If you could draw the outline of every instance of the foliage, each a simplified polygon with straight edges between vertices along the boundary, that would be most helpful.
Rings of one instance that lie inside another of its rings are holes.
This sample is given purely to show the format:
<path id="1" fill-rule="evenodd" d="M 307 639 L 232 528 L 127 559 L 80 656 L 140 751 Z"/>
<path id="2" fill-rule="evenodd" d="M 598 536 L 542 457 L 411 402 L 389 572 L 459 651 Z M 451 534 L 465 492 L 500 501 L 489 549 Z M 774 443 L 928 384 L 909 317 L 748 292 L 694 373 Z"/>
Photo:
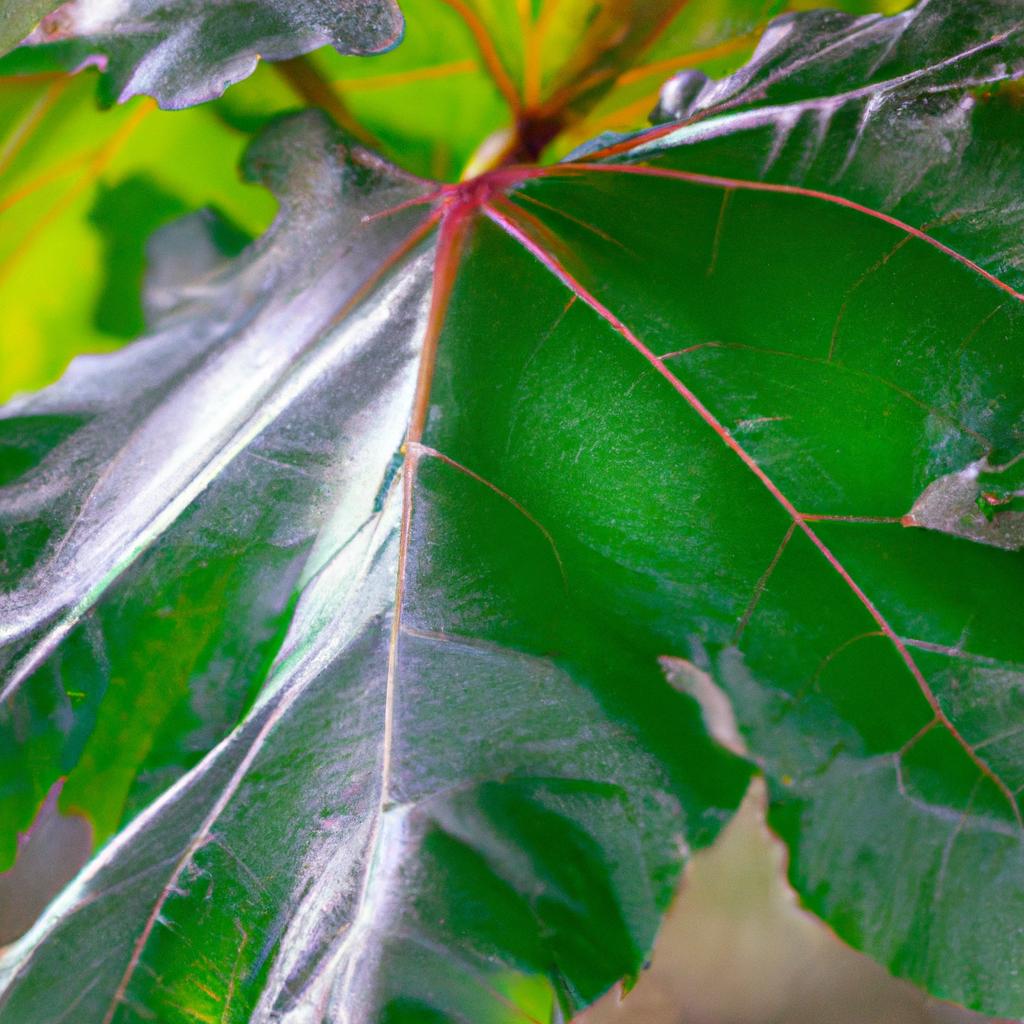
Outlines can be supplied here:
<path id="1" fill-rule="evenodd" d="M 372 62 L 328 53 L 263 69 L 208 107 L 169 115 L 144 104 L 93 116 L 73 80 L 24 74 L 102 52 L 109 95 L 150 88 L 167 105 L 211 97 L 252 63 L 246 36 L 228 63 L 218 35 L 208 60 L 167 42 L 194 16 L 187 2 L 161 33 L 88 32 L 11 53 L 12 111 L 40 90 L 3 149 L 23 239 L 51 221 L 95 262 L 97 225 L 123 254 L 123 211 L 139 203 L 152 227 L 203 202 L 219 205 L 161 226 L 147 252 L 144 338 L 111 355 L 79 357 L 60 382 L 0 410 L 0 671 L 0 806 L 7 856 L 58 778 L 63 808 L 88 816 L 103 850 L 0 965 L 0 1021 L 33 1024 L 63 1012 L 87 1021 L 556 1021 L 638 974 L 689 850 L 709 844 L 734 811 L 753 772 L 763 773 L 797 891 L 844 938 L 932 992 L 993 1013 L 1023 1015 L 1022 638 L 1015 613 L 1024 557 L 1022 147 L 1019 80 L 1024 74 L 1024 17 L 1009 0 L 929 0 L 889 17 L 822 11 L 784 14 L 746 1 L 541 4 L 408 0 L 407 42 Z M 143 258 L 137 249 L 88 334 L 95 279 L 53 305 L 53 324 L 84 348 L 135 328 L 141 310 L 124 300 Z M 82 135 L 110 124 L 57 216 L 44 197 L 64 155 L 32 129 L 53 113 Z M 279 213 L 263 233 L 269 209 L 219 177 L 231 149 L 252 131 L 244 175 L 274 192 Z M 378 10 L 350 7 L 343 38 L 380 40 Z M 161 131 L 133 163 L 125 127 L 145 119 Z M 648 129 L 613 134 L 655 104 L 650 85 L 674 70 Z M 273 57 L 308 50 L 313 13 Z M 208 136 L 188 167 L 166 154 Z M 297 95 L 329 112 L 286 113 Z M 723 703 L 739 732 L 722 731 Z"/>

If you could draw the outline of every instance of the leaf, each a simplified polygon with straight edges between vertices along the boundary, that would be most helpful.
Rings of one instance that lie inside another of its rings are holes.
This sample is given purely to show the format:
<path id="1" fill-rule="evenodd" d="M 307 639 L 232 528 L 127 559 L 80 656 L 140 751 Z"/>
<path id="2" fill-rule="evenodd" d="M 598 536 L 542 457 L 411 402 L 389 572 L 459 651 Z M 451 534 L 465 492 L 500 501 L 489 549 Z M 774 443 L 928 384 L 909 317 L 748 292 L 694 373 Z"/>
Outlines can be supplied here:
<path id="1" fill-rule="evenodd" d="M 293 109 L 297 98 L 306 95 L 290 61 L 258 68 L 253 79 L 230 91 L 207 111 L 175 116 L 129 104 L 132 113 L 99 114 L 90 99 L 93 72 L 70 84 L 56 77 L 12 74 L 0 80 L 1 171 L 5 172 L 0 217 L 5 243 L 0 248 L 0 398 L 53 381 L 76 352 L 110 351 L 141 330 L 141 312 L 137 296 L 142 271 L 144 234 L 177 213 L 211 203 L 249 234 L 259 233 L 270 219 L 265 201 L 233 182 L 230 172 L 247 137 L 271 115 Z M 439 0 L 411 0 L 405 6 L 408 25 L 403 45 L 370 61 L 322 49 L 311 60 L 329 81 L 342 86 L 345 104 L 330 111 L 362 139 L 412 171 L 443 179 L 457 179 L 483 139 L 496 134 L 506 142 L 514 114 L 481 60 L 479 42 L 458 10 Z M 566 36 L 556 22 L 531 30 L 548 40 L 542 65 L 547 76 L 561 68 Z M 508 10 L 495 28 L 493 14 L 487 28 L 503 46 L 522 49 L 521 24 Z M 43 46 L 20 50 L 6 62 L 12 72 L 35 70 L 41 54 L 59 48 Z M 559 9 L 571 36 L 583 8 L 565 3 Z M 616 127 L 640 125 L 654 100 L 648 100 L 640 113 L 614 122 Z M 692 37 L 675 29 L 675 52 L 685 54 Z M 114 237 L 126 225 L 135 225 L 133 238 Z M 726 17 L 719 29 L 731 31 L 734 23 Z M 521 76 L 512 93 L 526 89 Z M 50 248 L 66 257 L 53 261 Z"/>
<path id="2" fill-rule="evenodd" d="M 241 0 L 212 4 L 197 0 L 121 0 L 101 5 L 91 0 L 69 0 L 48 17 L 26 42 L 44 47 L 45 59 L 72 70 L 94 63 L 105 71 L 104 86 L 108 99 L 123 101 L 138 95 L 154 96 L 163 108 L 177 109 L 214 99 L 230 85 L 251 75 L 261 57 L 270 61 L 291 58 L 329 44 L 344 53 L 366 54 L 379 52 L 397 44 L 402 32 L 402 19 L 394 0 L 304 0 L 300 3 L 285 3 L 280 0 Z"/>
<path id="3" fill-rule="evenodd" d="M 978 46 L 991 48 L 1003 41 L 1001 32 L 990 38 L 977 20 L 926 4 L 914 7 L 891 19 L 874 16 L 855 18 L 838 11 L 821 10 L 779 17 L 761 38 L 752 59 L 738 72 L 720 82 L 707 82 L 697 95 L 689 99 L 680 90 L 695 76 L 686 72 L 663 90 L 661 120 L 680 120 L 699 112 L 704 114 L 740 106 L 818 98 L 822 86 L 844 73 L 856 86 L 855 93 L 866 88 L 881 101 L 894 89 L 906 88 L 926 74 L 942 81 L 948 55 L 963 54 Z M 946 55 L 929 67 L 920 63 L 922 41 L 934 53 Z M 954 81 L 961 86 L 968 84 L 956 68 Z M 877 88 L 885 82 L 891 85 L 883 91 Z"/>
<path id="4" fill-rule="evenodd" d="M 932 999 L 911 985 L 893 978 L 884 968 L 840 942 L 826 926 L 802 909 L 785 879 L 786 848 L 764 825 L 765 791 L 759 779 L 712 850 L 699 852 L 688 865 L 685 880 L 668 912 L 643 975 L 625 999 L 616 988 L 577 1018 L 576 1024 L 677 1024 L 681 1021 L 827 1021 L 831 1024 L 863 1024 L 866 1019 L 894 1024 L 993 1024 L 991 1019 Z"/>
<path id="5" fill-rule="evenodd" d="M 1020 75 L 1023 28 L 1006 4 L 931 0 L 912 18 L 843 24 L 852 46 L 912 35 L 920 73 L 892 72 L 871 47 L 855 81 L 843 46 L 835 75 L 783 105 L 738 104 L 622 139 L 603 139 L 562 165 L 504 168 L 462 185 L 431 187 L 345 149 L 314 119 L 282 122 L 249 159 L 278 190 L 283 214 L 265 238 L 229 262 L 194 218 L 165 235 L 149 298 L 159 330 L 116 356 L 77 362 L 62 385 L 7 408 L 6 600 L 5 814 L 20 825 L 60 773 L 93 820 L 126 826 L 6 960 L 0 1018 L 30 1024 L 66 1010 L 108 1024 L 159 1015 L 161 1020 L 548 1021 L 563 1019 L 639 968 L 687 851 L 708 843 L 737 804 L 748 767 L 712 742 L 708 728 L 738 746 L 718 697 L 730 699 L 743 744 L 765 773 L 796 888 L 844 937 L 938 994 L 1002 1014 L 1024 1013 L 1017 923 L 1024 895 L 1020 808 L 1021 639 L 1014 612 L 1022 552 L 908 520 L 927 488 L 971 466 L 1006 467 L 990 522 L 1012 513 L 1022 425 L 1022 292 L 1001 273 L 1015 266 L 1019 124 L 1007 80 Z M 892 180 L 910 138 L 924 155 L 954 140 L 963 158 Z M 134 700 L 160 719 L 132 730 Z M 954 219 L 961 184 L 970 215 Z M 102 761 L 122 741 L 132 756 Z"/>
<path id="6" fill-rule="evenodd" d="M 103 388 L 105 362 L 82 360 L 56 389 L 12 403 L 5 421 L 6 506 L 19 526 L 6 534 L 5 565 L 9 581 L 22 581 L 18 598 L 8 594 L 3 615 L 5 640 L 15 639 L 7 654 L 17 659 L 33 648 L 37 659 L 94 604 L 92 572 L 115 573 L 133 562 L 136 556 L 133 530 L 160 529 L 151 522 L 165 502 L 169 478 L 147 494 L 134 493 L 135 526 L 126 507 L 118 517 L 110 513 L 132 488 L 106 465 L 117 457 L 128 437 L 111 426 L 120 422 L 144 446 L 146 418 L 162 410 L 160 388 L 173 398 L 184 374 L 216 373 L 207 351 L 218 344 L 220 317 L 244 327 L 252 317 L 251 307 L 282 273 L 290 276 L 301 293 L 301 281 L 320 282 L 315 273 L 296 274 L 309 252 L 297 243 L 313 218 L 315 193 L 295 187 L 296 201 L 306 201 L 301 229 L 286 222 L 244 261 L 240 272 L 218 288 L 202 283 L 223 261 L 208 217 L 191 218 L 169 232 L 156 248 L 147 305 L 161 332 L 157 343 L 134 347 L 113 360 L 140 383 L 134 391 L 123 380 L 108 394 Z M 220 541 L 225 550 L 188 570 L 192 555 L 136 607 L 123 609 L 131 616 L 140 610 L 151 642 L 159 644 L 181 664 L 166 674 L 176 679 L 180 694 L 169 692 L 163 671 L 152 677 L 151 693 L 124 684 L 138 675 L 133 661 L 142 653 L 126 626 L 123 668 L 115 651 L 107 650 L 102 656 L 107 678 L 116 681 L 108 702 L 116 705 L 121 686 L 125 698 L 153 711 L 178 698 L 180 723 L 193 738 L 179 754 L 184 761 L 178 775 L 221 737 L 210 738 L 205 719 L 222 722 L 219 733 L 227 732 L 254 695 L 252 678 L 274 657 L 261 649 L 276 642 L 288 615 L 295 560 L 307 556 L 302 525 L 296 522 L 292 538 L 284 526 L 280 538 L 252 537 L 227 527 Z M 179 450 L 168 466 L 177 488 L 202 486 L 195 474 L 225 445 L 252 410 L 240 394 L 235 406 L 222 405 L 222 433 L 207 413 L 192 423 L 193 442 L 179 435 Z M 57 693 L 76 718 L 100 729 L 95 752 L 86 751 L 86 775 L 93 776 L 89 764 L 110 760 L 129 784 L 133 777 L 131 758 L 102 736 L 104 729 L 125 729 L 121 713 L 94 721 L 101 692 L 88 686 L 73 704 Z M 50 473 L 47 451 L 69 436 L 80 472 L 68 477 L 58 463 L 52 489 L 18 485 L 25 472 L 42 460 L 41 473 Z M 297 357 L 274 338 L 275 350 L 264 377 L 252 375 L 252 394 L 258 395 Z M 49 532 L 69 530 L 74 534 L 60 547 L 59 564 L 34 564 L 33 547 Z M 113 820 L 106 814 L 105 837 L 120 820 L 124 793 L 109 785 L 101 791 L 89 783 L 81 788 L 91 799 L 114 803 Z M 294 132 L 282 142 L 305 143 L 295 156 L 294 175 L 302 175 L 301 156 L 318 159 L 320 150 Z M 247 633 L 227 606 L 232 595 L 251 609 L 252 629 Z M 359 214 L 347 209 L 318 229 L 326 238 Z M 206 670 L 208 696 L 198 690 L 196 707 L 190 706 L 189 679 Z M 67 731 L 65 722 L 40 722 L 45 744 Z M 164 411 L 165 422 L 187 425 L 186 409 Z M 55 571 L 64 580 L 63 593 L 43 596 Z M 127 474 L 137 472 L 137 457 L 129 451 L 120 455 Z M 344 265 L 322 286 L 338 290 L 344 283 Z M 332 180 L 329 169 L 311 184 L 325 192 Z M 43 504 L 23 506 L 18 492 L 41 496 Z M 85 624 L 74 635 L 87 642 L 83 654 L 88 657 L 90 625 Z M 79 735 L 61 737 L 80 748 L 69 756 L 77 761 L 82 755 Z M 144 757 L 155 736 L 141 732 Z M 78 785 L 72 772 L 63 799 Z M 27 446 L 19 433 L 23 423 L 30 428 Z M 253 580 L 264 580 L 265 592 L 256 594 Z M 22 762 L 22 773 L 45 762 L 42 753 L 35 766 Z M 30 607 L 22 603 L 26 594 L 39 594 Z M 52 622 L 63 606 L 65 626 Z M 184 640 L 190 618 L 194 643 Z M 249 359 L 243 333 L 241 360 Z M 274 568 L 284 581 L 272 586 Z M 83 499 L 96 516 L 83 514 Z M 309 306 L 315 305 L 312 293 L 304 295 Z M 158 760 L 155 769 L 174 769 Z M 157 757 L 175 752 L 156 748 Z M 266 465 L 276 466 L 274 451 Z M 183 321 L 182 308 L 193 317 Z M 231 688 L 242 688 L 232 700 Z M 302 338 L 292 346 L 301 351 Z"/>

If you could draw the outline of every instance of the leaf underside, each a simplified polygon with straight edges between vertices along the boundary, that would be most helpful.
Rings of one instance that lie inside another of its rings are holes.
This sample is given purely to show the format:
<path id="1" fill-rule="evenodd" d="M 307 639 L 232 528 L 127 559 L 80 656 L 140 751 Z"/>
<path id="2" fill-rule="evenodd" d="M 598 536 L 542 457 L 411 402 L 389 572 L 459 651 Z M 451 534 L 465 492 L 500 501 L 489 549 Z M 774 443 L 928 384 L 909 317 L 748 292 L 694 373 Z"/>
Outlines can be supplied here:
<path id="1" fill-rule="evenodd" d="M 590 146 L 562 165 L 503 171 L 439 191 L 346 147 L 312 114 L 280 122 L 251 150 L 247 167 L 274 188 L 283 209 L 272 230 L 234 260 L 223 255 L 210 217 L 192 217 L 160 235 L 146 295 L 154 330 L 121 354 L 77 361 L 60 385 L 7 406 L 0 421 L 2 553 L 4 835 L 23 827 L 55 777 L 69 775 L 63 799 L 113 832 L 132 819 L 6 960 L 0 1020 L 31 1024 L 63 1011 L 106 1024 L 140 1019 L 373 1022 L 552 1020 L 581 1008 L 642 962 L 688 849 L 710 842 L 740 799 L 751 767 L 708 736 L 697 705 L 665 680 L 658 659 L 711 678 L 730 700 L 751 760 L 769 780 L 772 824 L 791 848 L 790 875 L 807 904 L 854 944 L 936 993 L 995 1013 L 1024 1014 L 1017 921 L 1024 910 L 1022 640 L 1014 615 L 1024 556 L 1013 503 L 1023 435 L 1020 142 L 1010 81 L 1024 72 L 1023 27 L 1011 4 L 932 2 L 889 20 L 801 14 L 766 36 L 748 68 L 718 86 L 676 80 L 662 108 L 682 120 Z"/>

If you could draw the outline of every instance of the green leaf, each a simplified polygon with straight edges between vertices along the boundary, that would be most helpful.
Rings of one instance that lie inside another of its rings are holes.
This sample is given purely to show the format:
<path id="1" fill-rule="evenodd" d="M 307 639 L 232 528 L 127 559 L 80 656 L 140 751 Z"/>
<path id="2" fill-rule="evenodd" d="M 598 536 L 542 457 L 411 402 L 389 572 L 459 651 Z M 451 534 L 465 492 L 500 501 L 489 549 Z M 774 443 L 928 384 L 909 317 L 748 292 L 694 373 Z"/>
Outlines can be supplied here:
<path id="1" fill-rule="evenodd" d="M 84 1020 L 462 1022 L 564 1019 L 640 967 L 688 850 L 710 842 L 735 807 L 750 773 L 739 748 L 764 772 L 796 888 L 845 938 L 934 992 L 994 1013 L 1024 1015 L 1019 916 L 1024 909 L 1022 643 L 1014 607 L 1024 565 L 1018 516 L 1024 426 L 1020 217 L 1020 87 L 1024 34 L 1016 4 L 933 0 L 891 20 L 801 16 L 768 31 L 751 66 L 686 108 L 688 120 L 594 143 L 561 165 L 503 168 L 461 185 L 433 187 L 346 147 L 313 116 L 281 122 L 256 145 L 247 164 L 277 191 L 283 211 L 267 235 L 230 260 L 209 218 L 191 218 L 162 233 L 146 297 L 156 330 L 118 355 L 78 360 L 60 385 L 7 406 L 0 423 L 4 670 L 2 835 L 24 826 L 54 779 L 68 775 L 62 798 L 115 837 L 1 965 L 0 1020 L 32 1024 L 71 1007 Z"/>
<path id="2" fill-rule="evenodd" d="M 26 43 L 42 47 L 41 60 L 72 70 L 91 64 L 103 68 L 105 97 L 122 101 L 138 95 L 154 96 L 164 108 L 177 109 L 202 103 L 221 95 L 228 86 L 250 75 L 261 58 L 274 61 L 294 57 L 329 44 L 342 53 L 371 54 L 393 47 L 402 35 L 402 19 L 395 0 L 304 0 L 298 3 L 283 3 L 278 0 L 236 0 L 213 4 L 198 0 L 120 0 L 101 4 L 91 0 L 71 0 L 47 18 Z"/>

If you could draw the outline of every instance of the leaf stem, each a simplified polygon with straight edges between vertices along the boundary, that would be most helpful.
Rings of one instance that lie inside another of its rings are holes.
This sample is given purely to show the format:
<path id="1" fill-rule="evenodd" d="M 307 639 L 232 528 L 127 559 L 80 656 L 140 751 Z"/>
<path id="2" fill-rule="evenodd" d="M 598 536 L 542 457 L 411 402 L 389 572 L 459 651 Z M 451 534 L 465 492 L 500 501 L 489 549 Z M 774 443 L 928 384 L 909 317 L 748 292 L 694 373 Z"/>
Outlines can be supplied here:
<path id="1" fill-rule="evenodd" d="M 272 63 L 273 67 L 292 89 L 296 95 L 310 105 L 324 110 L 344 130 L 359 141 L 377 151 L 382 149 L 382 143 L 359 122 L 332 84 L 321 73 L 314 63 L 305 55 Z"/>

